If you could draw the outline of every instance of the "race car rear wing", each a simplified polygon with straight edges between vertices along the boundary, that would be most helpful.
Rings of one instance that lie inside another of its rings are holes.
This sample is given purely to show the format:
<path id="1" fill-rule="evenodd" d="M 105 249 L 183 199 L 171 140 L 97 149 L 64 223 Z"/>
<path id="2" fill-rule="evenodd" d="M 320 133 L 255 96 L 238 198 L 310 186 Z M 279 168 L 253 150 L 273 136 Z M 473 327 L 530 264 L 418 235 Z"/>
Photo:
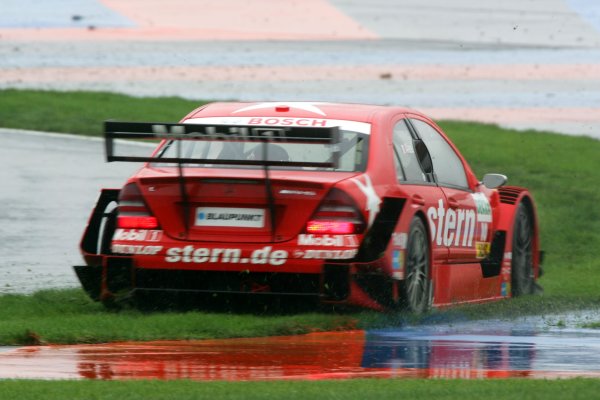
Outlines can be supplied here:
<path id="1" fill-rule="evenodd" d="M 227 125 L 213 125 L 150 123 L 106 121 L 104 125 L 106 156 L 108 162 L 116 161 L 135 162 L 152 162 L 186 164 L 198 164 L 256 166 L 279 166 L 294 167 L 337 168 L 340 156 L 339 137 L 339 127 L 282 127 Z M 153 156 L 119 155 L 115 154 L 115 141 L 119 138 L 149 145 L 148 140 L 164 139 L 178 143 L 185 140 L 248 142 L 262 142 L 263 149 L 261 158 L 252 160 L 236 158 L 202 158 L 181 156 L 181 152 L 177 151 L 178 157 L 163 157 L 159 154 Z M 330 145 L 330 156 L 326 161 L 277 160 L 270 160 L 268 155 L 269 149 L 268 143 L 286 143 L 322 144 Z"/>
<path id="2" fill-rule="evenodd" d="M 305 167 L 334 169 L 338 168 L 341 150 L 339 143 L 340 139 L 338 127 L 281 127 L 226 125 L 209 125 L 105 121 L 104 126 L 106 156 L 107 162 L 120 161 L 130 162 L 177 163 L 181 199 L 184 209 L 183 217 L 186 234 L 189 230 L 189 204 L 183 172 L 183 165 L 196 164 L 252 166 L 259 166 L 263 168 L 265 176 L 265 192 L 269 207 L 272 235 L 275 235 L 276 210 L 269 173 L 269 167 Z M 261 143 L 262 151 L 258 159 L 234 158 L 230 157 L 206 158 L 182 156 L 181 142 L 187 140 L 209 141 L 254 142 Z M 269 159 L 269 143 L 329 144 L 329 158 L 323 161 L 275 160 Z M 137 141 L 146 152 L 151 151 L 150 155 L 115 155 L 116 140 Z M 176 157 L 164 157 L 161 151 L 155 153 L 152 140 L 168 140 L 167 145 L 175 145 Z"/>

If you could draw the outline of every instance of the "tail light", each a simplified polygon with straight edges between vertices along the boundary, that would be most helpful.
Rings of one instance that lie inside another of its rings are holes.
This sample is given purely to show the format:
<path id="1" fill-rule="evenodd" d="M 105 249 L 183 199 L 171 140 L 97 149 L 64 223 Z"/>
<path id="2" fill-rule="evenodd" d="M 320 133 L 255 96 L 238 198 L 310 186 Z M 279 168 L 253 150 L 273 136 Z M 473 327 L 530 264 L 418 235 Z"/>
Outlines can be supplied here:
<path id="1" fill-rule="evenodd" d="M 338 189 L 332 189 L 328 194 L 312 217 L 306 224 L 306 230 L 308 233 L 323 234 L 347 234 L 362 233 L 365 228 L 365 223 L 361 213 L 350 196 Z"/>
<path id="2" fill-rule="evenodd" d="M 153 216 L 151 214 L 143 199 L 141 192 L 136 184 L 130 183 L 125 186 L 120 192 L 118 200 L 118 206 L 117 227 L 122 228 L 153 229 L 158 227 L 158 220 Z"/>

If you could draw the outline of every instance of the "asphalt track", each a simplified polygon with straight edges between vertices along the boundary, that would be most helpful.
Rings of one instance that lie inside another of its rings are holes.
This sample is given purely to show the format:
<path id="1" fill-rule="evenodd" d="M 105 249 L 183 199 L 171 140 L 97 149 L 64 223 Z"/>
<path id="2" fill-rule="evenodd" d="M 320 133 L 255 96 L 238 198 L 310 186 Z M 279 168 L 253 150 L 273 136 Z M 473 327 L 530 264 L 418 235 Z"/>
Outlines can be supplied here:
<path id="1" fill-rule="evenodd" d="M 0 256 L 0 293 L 18 293 L 50 288 L 75 287 L 78 283 L 71 267 L 82 262 L 78 245 L 92 208 L 102 186 L 121 188 L 126 178 L 137 167 L 133 164 L 115 163 L 109 164 L 104 161 L 103 141 L 95 139 L 0 129 L 0 158 L 4 167 L 0 169 L 0 181 L 2 185 L 0 192 L 0 235 L 2 242 Z"/>
<path id="2" fill-rule="evenodd" d="M 0 18 L 0 88 L 34 88 L 68 90 L 108 90 L 141 96 L 172 95 L 195 99 L 347 101 L 403 105 L 420 109 L 436 118 L 478 120 L 519 128 L 545 129 L 600 138 L 600 2 L 581 0 L 548 0 L 485 2 L 474 0 L 447 1 L 393 0 L 360 1 L 356 0 L 257 1 L 228 0 L 216 3 L 212 1 L 68 0 L 2 0 Z"/>

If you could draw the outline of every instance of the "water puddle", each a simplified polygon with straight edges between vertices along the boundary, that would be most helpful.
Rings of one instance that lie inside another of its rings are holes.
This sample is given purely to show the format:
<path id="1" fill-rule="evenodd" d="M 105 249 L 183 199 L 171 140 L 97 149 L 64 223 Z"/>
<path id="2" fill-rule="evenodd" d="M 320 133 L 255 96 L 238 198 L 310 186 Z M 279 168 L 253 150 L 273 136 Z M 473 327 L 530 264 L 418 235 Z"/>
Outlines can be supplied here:
<path id="1" fill-rule="evenodd" d="M 536 378 L 552 378 L 581 376 L 600 377 L 600 332 L 596 330 L 558 327 L 553 323 L 540 318 L 506 322 L 498 321 L 469 322 L 367 331 L 316 333 L 301 336 L 195 341 L 162 341 L 139 343 L 132 342 L 95 345 L 53 346 L 37 346 L 0 349 L 0 378 L 83 379 L 181 379 L 207 380 L 342 379 L 366 377 L 395 378 L 502 378 L 513 377 Z"/>

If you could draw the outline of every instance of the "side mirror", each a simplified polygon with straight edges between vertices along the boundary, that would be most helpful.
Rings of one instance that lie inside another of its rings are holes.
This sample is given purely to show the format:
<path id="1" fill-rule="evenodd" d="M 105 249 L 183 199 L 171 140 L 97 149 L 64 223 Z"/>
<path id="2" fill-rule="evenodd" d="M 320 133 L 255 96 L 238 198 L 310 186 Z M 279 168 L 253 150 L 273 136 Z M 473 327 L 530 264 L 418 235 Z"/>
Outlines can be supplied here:
<path id="1" fill-rule="evenodd" d="M 484 175 L 482 183 L 488 188 L 490 189 L 494 189 L 502 186 L 506 183 L 508 179 L 505 175 L 497 174 L 487 174 L 485 175 Z"/>
<path id="2" fill-rule="evenodd" d="M 413 144 L 417 158 L 422 170 L 425 174 L 429 174 L 433 173 L 433 166 L 431 157 L 429 152 L 426 146 L 423 141 L 419 139 L 414 139 Z"/>

